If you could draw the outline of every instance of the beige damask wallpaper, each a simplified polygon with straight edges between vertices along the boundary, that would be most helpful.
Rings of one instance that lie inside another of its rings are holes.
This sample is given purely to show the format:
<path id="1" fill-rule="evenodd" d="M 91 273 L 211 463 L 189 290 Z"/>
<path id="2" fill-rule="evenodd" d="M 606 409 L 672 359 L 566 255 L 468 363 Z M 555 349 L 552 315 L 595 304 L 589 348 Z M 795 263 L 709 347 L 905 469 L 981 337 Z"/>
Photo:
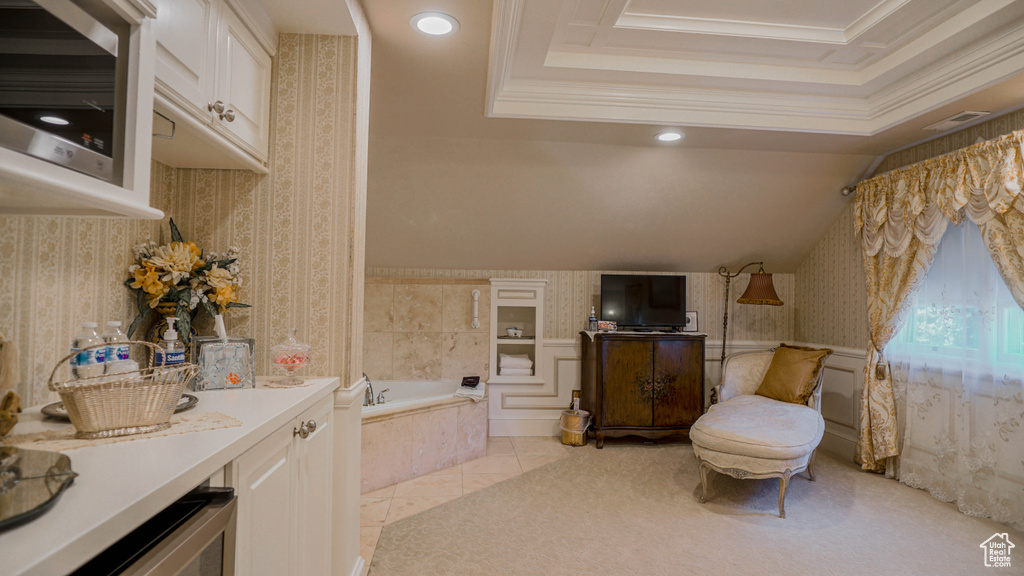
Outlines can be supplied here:
<path id="1" fill-rule="evenodd" d="M 545 292 L 545 338 L 574 339 L 585 326 L 591 305 L 599 305 L 600 275 L 615 271 L 549 271 L 498 270 L 409 269 L 401 268 L 368 267 L 367 278 L 430 278 L 453 279 L 526 278 L 543 278 L 548 280 Z M 746 274 L 733 280 L 730 294 L 729 329 L 729 341 L 752 340 L 792 340 L 794 336 L 794 315 L 795 277 L 791 274 L 774 274 L 773 280 L 779 296 L 787 304 L 781 307 L 742 305 L 734 303 L 749 279 Z M 716 273 L 687 273 L 687 307 L 698 312 L 699 331 L 708 333 L 710 340 L 721 340 L 724 291 L 724 280 Z"/>
<path id="2" fill-rule="evenodd" d="M 185 236 L 216 252 L 234 244 L 242 250 L 245 283 L 240 300 L 253 305 L 251 311 L 233 309 L 227 317 L 230 333 L 256 336 L 258 373 L 269 373 L 268 346 L 278 341 L 291 326 L 314 347 L 308 374 L 340 375 L 348 382 L 361 372 L 363 241 L 365 222 L 365 191 L 366 87 L 356 83 L 357 49 L 355 38 L 284 34 L 274 64 L 270 174 L 262 177 L 247 171 L 174 169 L 154 161 L 151 204 L 175 218 Z M 50 369 L 65 352 L 81 321 L 131 320 L 134 305 L 121 283 L 132 260 L 130 246 L 148 239 L 168 241 L 166 221 L 68 217 L 0 216 L 0 331 L 18 342 L 22 359 L 20 392 L 29 406 L 51 399 L 45 385 Z M 368 55 L 362 54 L 362 66 L 368 66 Z"/>
<path id="3" fill-rule="evenodd" d="M 1002 115 L 970 127 L 889 155 L 882 161 L 874 173 L 878 174 L 945 154 L 961 148 L 975 144 L 978 138 L 990 139 L 1007 134 L 1014 131 L 1024 129 L 1024 110 L 1020 110 Z"/>
<path id="4" fill-rule="evenodd" d="M 860 244 L 855 234 L 852 196 L 849 204 L 827 233 L 801 265 L 796 273 L 795 326 L 795 339 L 803 342 L 863 349 L 869 340 L 866 308 L 867 298 Z"/>

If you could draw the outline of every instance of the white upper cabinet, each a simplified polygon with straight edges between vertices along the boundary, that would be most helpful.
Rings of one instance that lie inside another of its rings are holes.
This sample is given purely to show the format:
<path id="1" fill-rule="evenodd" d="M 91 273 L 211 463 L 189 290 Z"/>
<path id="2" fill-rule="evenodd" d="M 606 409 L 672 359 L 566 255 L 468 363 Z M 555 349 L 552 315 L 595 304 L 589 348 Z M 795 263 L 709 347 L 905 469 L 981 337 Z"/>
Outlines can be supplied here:
<path id="1" fill-rule="evenodd" d="M 243 168 L 265 173 L 269 150 L 269 134 L 272 49 L 266 39 L 274 36 L 263 29 L 258 37 L 249 26 L 261 20 L 246 16 L 237 2 L 226 0 L 158 0 L 155 112 L 174 123 L 173 138 L 154 138 L 152 157 L 171 166 L 181 168 Z M 170 136 L 170 123 L 159 120 L 155 124 L 155 133 Z M 246 9 L 259 10 L 249 1 Z"/>
<path id="2" fill-rule="evenodd" d="M 155 28 L 157 37 L 156 82 L 158 89 L 175 103 L 198 116 L 210 115 L 206 108 L 214 96 L 218 24 L 216 0 L 156 0 L 158 15 Z"/>
<path id="3" fill-rule="evenodd" d="M 218 113 L 219 127 L 223 128 L 233 139 L 261 159 L 267 159 L 269 148 L 270 96 L 271 92 L 271 58 L 231 9 L 225 9 L 222 14 L 219 37 L 217 86 L 216 93 L 217 99 L 221 101 L 225 111 Z"/>

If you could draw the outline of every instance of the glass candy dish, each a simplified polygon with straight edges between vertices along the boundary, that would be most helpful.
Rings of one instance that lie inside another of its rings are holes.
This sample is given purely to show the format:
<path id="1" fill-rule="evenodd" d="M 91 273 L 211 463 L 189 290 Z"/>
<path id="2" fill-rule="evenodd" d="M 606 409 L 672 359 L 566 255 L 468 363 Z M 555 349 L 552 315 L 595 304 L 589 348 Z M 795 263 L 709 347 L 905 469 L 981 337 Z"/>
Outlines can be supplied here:
<path id="1" fill-rule="evenodd" d="M 283 342 L 271 348 L 271 360 L 274 366 L 284 370 L 287 374 L 283 380 L 275 381 L 277 385 L 292 386 L 299 386 L 303 384 L 303 380 L 295 376 L 296 371 L 308 364 L 309 360 L 310 345 L 301 343 L 296 338 L 297 329 L 293 329 L 291 335 Z"/>

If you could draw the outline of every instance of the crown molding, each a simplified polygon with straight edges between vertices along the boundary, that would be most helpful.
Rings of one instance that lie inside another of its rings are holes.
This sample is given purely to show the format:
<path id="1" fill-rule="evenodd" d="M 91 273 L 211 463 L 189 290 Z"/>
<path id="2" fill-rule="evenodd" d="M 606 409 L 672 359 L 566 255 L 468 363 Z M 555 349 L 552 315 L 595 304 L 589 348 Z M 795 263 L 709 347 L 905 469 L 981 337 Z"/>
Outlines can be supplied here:
<path id="1" fill-rule="evenodd" d="M 615 27 L 620 28 L 704 34 L 801 42 L 811 42 L 836 45 L 845 45 L 876 26 L 912 0 L 885 0 L 872 8 L 845 28 L 816 27 L 765 22 L 759 22 L 660 15 L 623 13 L 616 22 Z"/>
<path id="2" fill-rule="evenodd" d="M 694 75 L 707 78 L 735 78 L 793 84 L 793 89 L 778 91 L 676 87 L 652 85 L 512 78 L 511 71 L 526 0 L 494 0 L 486 108 L 487 116 L 639 123 L 674 123 L 692 126 L 777 130 L 869 136 L 1016 75 L 1024 69 L 1024 24 L 974 43 L 924 68 L 885 84 L 886 77 L 898 74 L 900 69 L 913 65 L 914 58 L 950 39 L 955 25 L 947 22 L 861 71 L 671 59 L 632 55 L 600 55 L 554 50 L 548 52 L 545 66 Z M 964 20 L 973 24 L 989 16 L 1012 0 L 983 0 L 964 12 Z M 900 2 L 884 2 L 876 6 L 878 14 L 891 14 Z M 832 94 L 821 94 L 820 87 L 832 88 Z M 815 94 L 807 86 L 819 87 Z"/>

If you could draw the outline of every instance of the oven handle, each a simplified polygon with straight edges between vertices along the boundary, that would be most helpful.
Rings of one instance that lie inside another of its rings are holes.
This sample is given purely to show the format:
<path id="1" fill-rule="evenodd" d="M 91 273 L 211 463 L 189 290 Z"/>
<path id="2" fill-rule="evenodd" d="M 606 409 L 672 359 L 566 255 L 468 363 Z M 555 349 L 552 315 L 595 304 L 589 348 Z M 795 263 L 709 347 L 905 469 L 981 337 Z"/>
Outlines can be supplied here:
<path id="1" fill-rule="evenodd" d="M 125 571 L 121 576 L 173 576 L 178 574 L 214 540 L 220 533 L 229 534 L 233 532 L 237 498 L 233 497 L 225 503 L 211 503 L 183 524 Z M 229 547 L 225 539 L 225 554 Z"/>

